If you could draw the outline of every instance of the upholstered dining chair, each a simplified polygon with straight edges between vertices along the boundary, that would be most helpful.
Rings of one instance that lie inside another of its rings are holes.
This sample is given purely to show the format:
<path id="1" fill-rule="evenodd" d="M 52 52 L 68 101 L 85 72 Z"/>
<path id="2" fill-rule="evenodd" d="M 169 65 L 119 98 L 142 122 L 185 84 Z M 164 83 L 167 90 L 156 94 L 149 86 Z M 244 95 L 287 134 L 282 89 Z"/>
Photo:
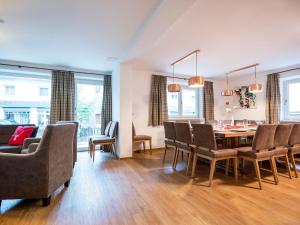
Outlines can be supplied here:
<path id="1" fill-rule="evenodd" d="M 164 122 L 165 141 L 165 147 L 163 159 L 163 162 L 165 162 L 165 160 L 167 149 L 170 149 L 167 147 L 171 147 L 171 149 L 175 149 L 176 152 L 176 141 L 175 143 L 176 135 L 175 126 L 175 122 Z"/>
<path id="2" fill-rule="evenodd" d="M 295 155 L 300 154 L 300 124 L 294 124 L 292 129 L 291 134 L 289 138 L 289 146 L 288 153 L 289 157 L 291 160 L 293 167 L 293 171 L 296 178 L 298 177 L 296 165 L 295 160 Z"/>
<path id="3" fill-rule="evenodd" d="M 175 125 L 175 129 L 176 137 L 175 142 L 176 140 L 176 148 L 173 163 L 173 168 L 176 169 L 178 158 L 179 152 L 184 152 L 188 154 L 188 158 L 186 170 L 186 175 L 188 175 L 190 164 L 191 159 L 193 154 L 192 139 L 192 135 L 189 123 L 176 122 Z"/>
<path id="4" fill-rule="evenodd" d="M 195 174 L 195 170 L 197 162 L 198 157 L 209 160 L 210 162 L 209 186 L 211 187 L 216 165 L 216 162 L 222 160 L 228 160 L 233 159 L 234 163 L 234 174 L 236 181 L 238 178 L 238 172 L 237 168 L 238 164 L 237 154 L 237 150 L 233 149 L 218 149 L 215 136 L 212 125 L 208 124 L 192 124 L 194 137 L 193 143 L 196 147 L 194 149 L 194 157 L 192 171 L 192 177 L 194 178 Z"/>
<path id="5" fill-rule="evenodd" d="M 262 189 L 261 176 L 259 164 L 259 162 L 265 161 L 269 161 L 271 166 L 272 171 L 275 183 L 276 184 L 278 184 L 277 170 L 275 161 L 274 157 L 274 153 L 270 150 L 274 148 L 274 141 L 275 133 L 277 125 L 271 125 L 267 124 L 269 125 L 258 125 L 257 130 L 253 140 L 252 146 L 248 147 L 244 147 L 236 148 L 238 151 L 238 157 L 244 160 L 247 160 L 252 161 L 254 166 L 259 185 L 259 188 Z"/>
<path id="6" fill-rule="evenodd" d="M 144 144 L 143 145 L 144 153 L 146 150 L 146 142 L 149 142 L 150 154 L 152 154 L 152 137 L 148 135 L 137 135 L 136 132 L 134 124 L 132 122 L 132 140 L 133 144 L 140 143 Z"/>
<path id="7" fill-rule="evenodd" d="M 291 124 L 279 124 L 277 126 L 274 138 L 274 149 L 272 150 L 274 154 L 275 160 L 280 157 L 283 158 L 285 163 L 288 174 L 290 179 L 292 178 L 289 162 L 288 155 L 288 148 L 289 138 L 291 134 L 293 127 L 293 125 Z"/>

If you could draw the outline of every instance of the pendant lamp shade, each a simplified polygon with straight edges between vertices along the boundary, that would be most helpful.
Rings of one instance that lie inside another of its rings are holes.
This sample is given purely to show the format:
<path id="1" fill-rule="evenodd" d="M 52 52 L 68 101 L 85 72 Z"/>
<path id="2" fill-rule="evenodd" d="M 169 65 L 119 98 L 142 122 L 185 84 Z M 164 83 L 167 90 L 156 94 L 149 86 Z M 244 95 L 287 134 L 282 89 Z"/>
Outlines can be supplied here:
<path id="1" fill-rule="evenodd" d="M 173 66 L 173 83 L 168 85 L 168 92 L 180 92 L 181 90 L 181 86 L 178 84 L 174 83 L 174 64 Z"/>
<path id="2" fill-rule="evenodd" d="M 228 74 L 226 74 L 226 76 L 227 88 L 222 91 L 221 94 L 223 96 L 232 96 L 233 94 L 233 90 L 231 89 L 229 89 L 229 85 Z"/>
<path id="3" fill-rule="evenodd" d="M 255 68 L 255 74 L 254 72 L 255 78 L 255 83 L 254 83 L 250 85 L 249 86 L 249 92 L 252 93 L 258 93 L 262 92 L 262 84 L 256 82 L 256 65 Z"/>
<path id="4" fill-rule="evenodd" d="M 194 52 L 196 53 L 196 76 L 193 76 L 188 79 L 188 83 L 189 87 L 193 88 L 197 88 L 205 86 L 204 85 L 204 80 L 203 76 L 198 76 L 197 70 L 197 66 L 198 62 L 197 59 L 198 51 Z"/>

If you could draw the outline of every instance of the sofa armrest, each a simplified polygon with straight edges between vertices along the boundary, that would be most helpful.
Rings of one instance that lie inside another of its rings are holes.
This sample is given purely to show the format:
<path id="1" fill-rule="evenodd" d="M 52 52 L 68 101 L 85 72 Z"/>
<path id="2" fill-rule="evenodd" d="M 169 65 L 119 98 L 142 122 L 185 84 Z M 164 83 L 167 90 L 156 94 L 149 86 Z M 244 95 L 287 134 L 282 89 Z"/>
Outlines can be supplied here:
<path id="1" fill-rule="evenodd" d="M 26 138 L 23 143 L 23 145 L 22 149 L 30 148 L 29 147 L 29 145 L 33 143 L 39 143 L 41 139 L 42 138 Z"/>
<path id="2" fill-rule="evenodd" d="M 18 154 L 0 153 L 0 199 L 23 198 L 30 198 L 36 196 L 42 196 L 47 195 L 48 173 L 47 157 L 43 154 L 36 154 L 40 152 L 38 149 L 36 152 L 27 154 Z"/>

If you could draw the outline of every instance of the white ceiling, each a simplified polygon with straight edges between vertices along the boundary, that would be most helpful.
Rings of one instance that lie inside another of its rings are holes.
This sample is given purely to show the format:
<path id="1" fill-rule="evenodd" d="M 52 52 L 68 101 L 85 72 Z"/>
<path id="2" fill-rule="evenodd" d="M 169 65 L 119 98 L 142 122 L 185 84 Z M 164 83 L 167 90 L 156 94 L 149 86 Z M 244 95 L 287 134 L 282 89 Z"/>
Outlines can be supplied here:
<path id="1" fill-rule="evenodd" d="M 0 18 L 4 19 L 6 23 L 0 25 L 0 58 L 4 59 L 55 65 L 59 65 L 98 70 L 111 70 L 114 63 L 106 59 L 110 57 L 117 57 L 122 62 L 131 62 L 143 67 L 156 71 L 171 72 L 170 63 L 194 49 L 200 48 L 198 71 L 206 77 L 222 75 L 229 70 L 257 62 L 261 64 L 257 71 L 262 71 L 300 64 L 300 0 L 294 0 L 158 0 L 94 0 L 55 0 L 50 1 L 30 0 L 19 1 L 15 0 L 0 0 Z M 193 74 L 195 70 L 194 59 L 192 58 L 175 67 L 177 73 Z"/>

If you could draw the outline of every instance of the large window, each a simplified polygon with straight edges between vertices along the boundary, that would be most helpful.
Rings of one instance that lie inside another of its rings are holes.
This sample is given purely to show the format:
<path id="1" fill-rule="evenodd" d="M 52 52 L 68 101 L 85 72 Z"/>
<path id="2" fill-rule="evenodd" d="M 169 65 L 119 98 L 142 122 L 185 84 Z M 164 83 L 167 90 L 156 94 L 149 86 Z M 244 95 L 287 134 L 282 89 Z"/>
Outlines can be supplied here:
<path id="1" fill-rule="evenodd" d="M 299 98 L 300 94 L 300 77 L 296 78 L 290 79 L 282 79 L 281 82 L 281 90 L 282 96 L 281 103 L 282 101 L 281 108 L 281 119 L 284 120 L 300 120 L 300 102 Z"/>
<path id="2" fill-rule="evenodd" d="M 101 112 L 103 93 L 103 81 L 102 77 L 82 77 L 76 76 L 76 119 L 80 125 L 78 133 L 78 150 L 85 150 L 88 146 L 88 137 L 101 134 Z"/>
<path id="3" fill-rule="evenodd" d="M 47 124 L 49 124 L 50 104 L 50 94 L 48 93 L 51 85 L 50 74 L 41 74 L 37 75 L 36 73 L 30 74 L 27 72 L 23 73 L 19 71 L 13 72 L 0 72 L 0 124 L 36 124 L 39 128 L 37 136 L 41 136 Z"/>
<path id="4" fill-rule="evenodd" d="M 170 118 L 197 118 L 202 117 L 202 110 L 203 88 L 190 88 L 186 86 L 181 85 L 182 89 L 181 92 L 177 93 L 172 93 L 168 92 L 167 96 L 168 106 L 168 113 Z"/>

